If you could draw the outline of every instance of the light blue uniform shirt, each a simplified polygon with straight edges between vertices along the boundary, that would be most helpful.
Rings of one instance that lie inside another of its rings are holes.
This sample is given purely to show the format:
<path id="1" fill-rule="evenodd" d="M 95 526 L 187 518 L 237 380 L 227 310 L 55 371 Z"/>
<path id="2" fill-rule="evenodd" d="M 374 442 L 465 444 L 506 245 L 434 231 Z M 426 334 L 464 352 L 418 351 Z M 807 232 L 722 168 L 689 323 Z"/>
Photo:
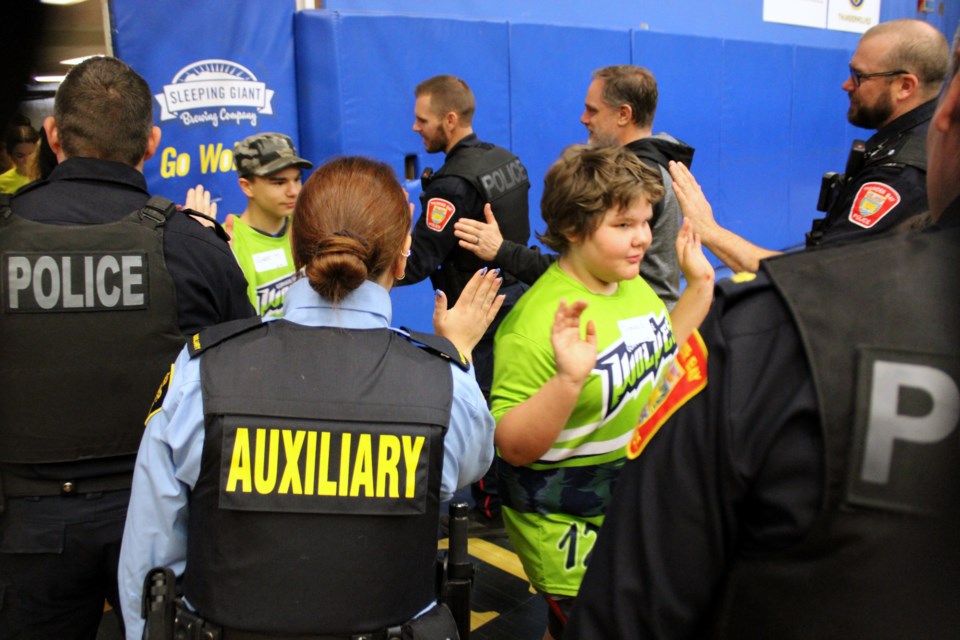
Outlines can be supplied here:
<path id="1" fill-rule="evenodd" d="M 185 572 L 187 545 L 188 497 L 199 475 L 204 435 L 204 418 L 200 376 L 200 357 L 191 359 L 185 348 L 174 363 L 171 380 L 161 409 L 149 419 L 138 453 L 120 557 L 119 584 L 122 610 L 128 640 L 142 639 L 144 622 L 140 617 L 141 591 L 145 575 L 153 567 L 168 566 L 179 576 Z M 456 489 L 480 479 L 490 465 L 493 454 L 494 421 L 471 371 L 467 372 L 452 365 L 453 398 L 449 428 L 444 438 L 444 454 L 440 498 L 447 501 Z M 389 328 L 392 313 L 389 295 L 384 288 L 368 280 L 336 306 L 315 293 L 306 279 L 300 279 L 286 293 L 284 319 L 294 323 L 309 326 L 327 326 L 357 329 Z"/>

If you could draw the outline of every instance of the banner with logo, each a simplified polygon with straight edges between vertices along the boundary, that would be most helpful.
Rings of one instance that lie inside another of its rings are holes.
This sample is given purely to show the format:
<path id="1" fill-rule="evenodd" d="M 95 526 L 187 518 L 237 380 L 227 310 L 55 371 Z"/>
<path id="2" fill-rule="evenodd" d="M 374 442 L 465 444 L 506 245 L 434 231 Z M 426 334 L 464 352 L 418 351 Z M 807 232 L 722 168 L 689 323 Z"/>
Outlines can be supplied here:
<path id="1" fill-rule="evenodd" d="M 793 25 L 861 33 L 880 22 L 880 0 L 763 0 L 763 21 L 774 22 Z"/>
<path id="2" fill-rule="evenodd" d="M 228 213 L 242 213 L 247 201 L 239 189 L 233 165 L 233 143 L 257 132 L 274 131 L 290 135 L 297 145 L 298 135 L 293 23 L 296 0 L 218 0 L 159 2 L 148 0 L 111 0 L 109 4 L 114 54 L 138 71 L 148 82 L 154 95 L 155 123 L 163 132 L 158 152 L 143 169 L 151 192 L 182 204 L 187 190 L 200 182 L 218 200 L 218 219 L 223 220 Z"/>

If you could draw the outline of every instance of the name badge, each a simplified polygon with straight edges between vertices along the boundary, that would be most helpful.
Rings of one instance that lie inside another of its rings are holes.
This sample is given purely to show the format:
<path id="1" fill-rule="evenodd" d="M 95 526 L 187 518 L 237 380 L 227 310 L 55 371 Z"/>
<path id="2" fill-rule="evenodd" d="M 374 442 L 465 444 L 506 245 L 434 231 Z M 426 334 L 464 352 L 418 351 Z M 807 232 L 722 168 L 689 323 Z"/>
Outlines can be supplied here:
<path id="1" fill-rule="evenodd" d="M 260 273 L 271 270 L 288 266 L 286 253 L 282 248 L 259 253 L 252 256 L 256 272 Z"/>

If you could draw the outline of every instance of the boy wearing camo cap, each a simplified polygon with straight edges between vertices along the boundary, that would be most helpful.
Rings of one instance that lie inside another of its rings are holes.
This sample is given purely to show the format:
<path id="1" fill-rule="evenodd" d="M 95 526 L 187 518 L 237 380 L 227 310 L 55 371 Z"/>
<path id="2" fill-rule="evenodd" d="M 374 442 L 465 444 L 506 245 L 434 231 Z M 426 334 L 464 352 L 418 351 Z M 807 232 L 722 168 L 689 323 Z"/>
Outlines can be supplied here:
<path id="1" fill-rule="evenodd" d="M 289 236 L 289 222 L 301 185 L 301 169 L 310 169 L 314 165 L 306 160 L 298 157 L 291 138 L 279 133 L 266 132 L 253 135 L 237 143 L 234 148 L 234 159 L 239 178 L 239 186 L 248 199 L 247 207 L 240 216 L 232 216 L 232 246 L 233 251 L 248 282 L 247 292 L 251 302 L 260 315 L 266 317 L 278 317 L 282 315 L 285 292 L 294 281 L 296 271 L 292 257 Z"/>

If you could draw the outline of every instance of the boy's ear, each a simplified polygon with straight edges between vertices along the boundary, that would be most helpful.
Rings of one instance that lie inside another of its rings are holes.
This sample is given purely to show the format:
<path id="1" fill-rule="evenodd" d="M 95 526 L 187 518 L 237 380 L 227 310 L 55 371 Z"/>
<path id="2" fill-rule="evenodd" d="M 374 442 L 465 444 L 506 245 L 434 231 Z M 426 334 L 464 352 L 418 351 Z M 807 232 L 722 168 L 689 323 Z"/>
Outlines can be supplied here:
<path id="1" fill-rule="evenodd" d="M 239 177 L 238 180 L 239 187 L 246 197 L 250 198 L 253 197 L 253 193 L 251 185 L 252 179 L 245 177 Z"/>

